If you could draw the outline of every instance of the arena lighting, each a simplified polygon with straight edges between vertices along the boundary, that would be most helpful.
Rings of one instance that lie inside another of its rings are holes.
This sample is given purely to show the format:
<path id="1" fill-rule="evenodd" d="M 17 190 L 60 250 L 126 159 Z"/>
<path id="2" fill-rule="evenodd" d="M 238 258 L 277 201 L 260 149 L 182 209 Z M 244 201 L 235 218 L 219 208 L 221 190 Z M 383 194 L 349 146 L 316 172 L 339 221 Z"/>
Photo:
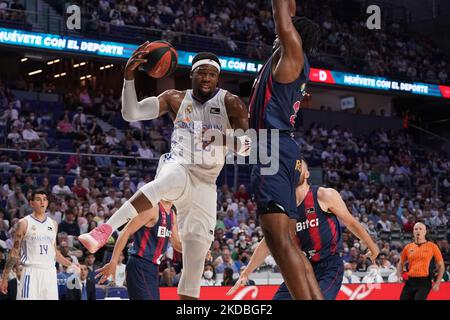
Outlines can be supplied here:
<path id="1" fill-rule="evenodd" d="M 79 78 L 81 79 L 79 80 L 83 80 L 87 77 L 83 76 Z"/>
<path id="2" fill-rule="evenodd" d="M 103 66 L 98 69 L 103 70 L 106 68 Z"/>
<path id="3" fill-rule="evenodd" d="M 37 74 L 42 72 L 42 69 L 41 69 L 28 73 L 29 76 Z"/>
<path id="4" fill-rule="evenodd" d="M 60 62 L 60 59 L 54 59 L 56 60 L 49 61 L 48 60 L 47 65 L 52 65 L 52 64 Z"/>
<path id="5" fill-rule="evenodd" d="M 22 57 L 21 62 L 24 62 L 28 60 L 28 58 L 23 58 Z"/>
<path id="6" fill-rule="evenodd" d="M 54 78 L 56 78 L 60 77 L 60 74 L 56 74 L 55 76 L 54 74 Z"/>
<path id="7" fill-rule="evenodd" d="M 75 64 L 74 66 L 73 64 L 73 68 L 75 68 L 79 67 L 79 64 Z"/>
<path id="8" fill-rule="evenodd" d="M 92 77 L 91 75 L 87 75 L 86 78 L 88 79 Z"/>

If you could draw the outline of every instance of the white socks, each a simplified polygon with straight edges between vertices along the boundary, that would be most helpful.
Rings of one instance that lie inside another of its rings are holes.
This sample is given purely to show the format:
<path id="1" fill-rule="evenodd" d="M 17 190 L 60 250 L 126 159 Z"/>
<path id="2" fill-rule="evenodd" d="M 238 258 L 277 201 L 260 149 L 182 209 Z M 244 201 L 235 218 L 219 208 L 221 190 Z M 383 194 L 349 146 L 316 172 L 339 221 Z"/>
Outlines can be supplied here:
<path id="1" fill-rule="evenodd" d="M 127 200 L 108 220 L 106 223 L 111 226 L 114 230 L 116 230 L 123 225 L 127 223 L 135 217 L 139 215 L 137 211 L 131 203 Z"/>

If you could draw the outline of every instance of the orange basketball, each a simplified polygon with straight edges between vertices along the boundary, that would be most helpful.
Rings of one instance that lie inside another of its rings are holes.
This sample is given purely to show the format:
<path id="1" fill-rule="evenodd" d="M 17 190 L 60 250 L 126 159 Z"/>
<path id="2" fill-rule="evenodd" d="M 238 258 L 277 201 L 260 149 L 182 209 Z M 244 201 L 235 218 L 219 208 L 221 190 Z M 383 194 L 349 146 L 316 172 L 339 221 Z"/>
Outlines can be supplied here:
<path id="1" fill-rule="evenodd" d="M 178 61 L 178 54 L 176 50 L 169 42 L 163 41 L 155 41 L 148 44 L 143 51 L 149 52 L 142 58 L 147 59 L 146 63 L 140 65 L 140 70 L 144 71 L 150 76 L 154 78 L 162 78 L 169 75 L 175 71 Z"/>

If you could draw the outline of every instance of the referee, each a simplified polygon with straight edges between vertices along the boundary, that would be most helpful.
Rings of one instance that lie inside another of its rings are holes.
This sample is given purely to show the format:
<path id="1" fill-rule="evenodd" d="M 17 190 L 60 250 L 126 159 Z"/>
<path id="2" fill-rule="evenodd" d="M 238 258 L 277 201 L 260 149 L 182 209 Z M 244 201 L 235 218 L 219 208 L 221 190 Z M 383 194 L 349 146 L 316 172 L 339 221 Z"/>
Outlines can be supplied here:
<path id="1" fill-rule="evenodd" d="M 431 288 L 435 291 L 439 290 L 440 283 L 444 273 L 445 268 L 442 255 L 437 245 L 425 239 L 426 231 L 426 227 L 423 223 L 419 222 L 414 225 L 413 233 L 415 241 L 405 246 L 401 254 L 401 257 L 397 267 L 399 282 L 402 282 L 403 268 L 407 260 L 409 264 L 408 277 L 400 297 L 400 300 L 426 300 Z M 433 257 L 438 268 L 438 275 L 435 284 L 432 286 L 432 275 L 430 275 L 430 263 Z"/>

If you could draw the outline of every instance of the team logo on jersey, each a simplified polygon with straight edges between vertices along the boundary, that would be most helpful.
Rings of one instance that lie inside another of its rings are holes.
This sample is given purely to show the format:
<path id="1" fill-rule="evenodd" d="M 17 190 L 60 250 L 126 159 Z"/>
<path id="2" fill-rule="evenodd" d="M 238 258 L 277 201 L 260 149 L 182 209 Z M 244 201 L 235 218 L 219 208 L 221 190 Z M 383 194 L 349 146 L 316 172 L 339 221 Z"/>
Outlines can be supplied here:
<path id="1" fill-rule="evenodd" d="M 308 220 L 307 220 L 303 222 L 297 222 L 296 225 L 296 231 L 299 232 L 310 228 L 311 227 L 318 227 L 319 225 L 319 220 L 317 217 L 316 219 Z"/>
<path id="2" fill-rule="evenodd" d="M 191 104 L 189 104 L 186 108 L 186 110 L 185 108 L 186 113 L 191 113 L 193 110 L 193 108 Z"/>
<path id="3" fill-rule="evenodd" d="M 34 231 L 35 229 L 36 231 L 36 226 L 34 224 L 31 229 Z"/>
<path id="4" fill-rule="evenodd" d="M 48 231 L 53 231 L 53 228 L 50 226 L 48 226 Z"/>
<path id="5" fill-rule="evenodd" d="M 167 229 L 167 228 L 163 226 L 159 226 L 158 228 L 157 237 L 170 237 L 171 233 L 171 231 Z"/>
<path id="6" fill-rule="evenodd" d="M 306 209 L 306 214 L 314 214 L 315 212 L 315 208 L 313 207 L 309 208 Z"/>
<path id="7" fill-rule="evenodd" d="M 220 114 L 220 108 L 218 107 L 211 107 L 210 112 L 212 114 Z"/>

